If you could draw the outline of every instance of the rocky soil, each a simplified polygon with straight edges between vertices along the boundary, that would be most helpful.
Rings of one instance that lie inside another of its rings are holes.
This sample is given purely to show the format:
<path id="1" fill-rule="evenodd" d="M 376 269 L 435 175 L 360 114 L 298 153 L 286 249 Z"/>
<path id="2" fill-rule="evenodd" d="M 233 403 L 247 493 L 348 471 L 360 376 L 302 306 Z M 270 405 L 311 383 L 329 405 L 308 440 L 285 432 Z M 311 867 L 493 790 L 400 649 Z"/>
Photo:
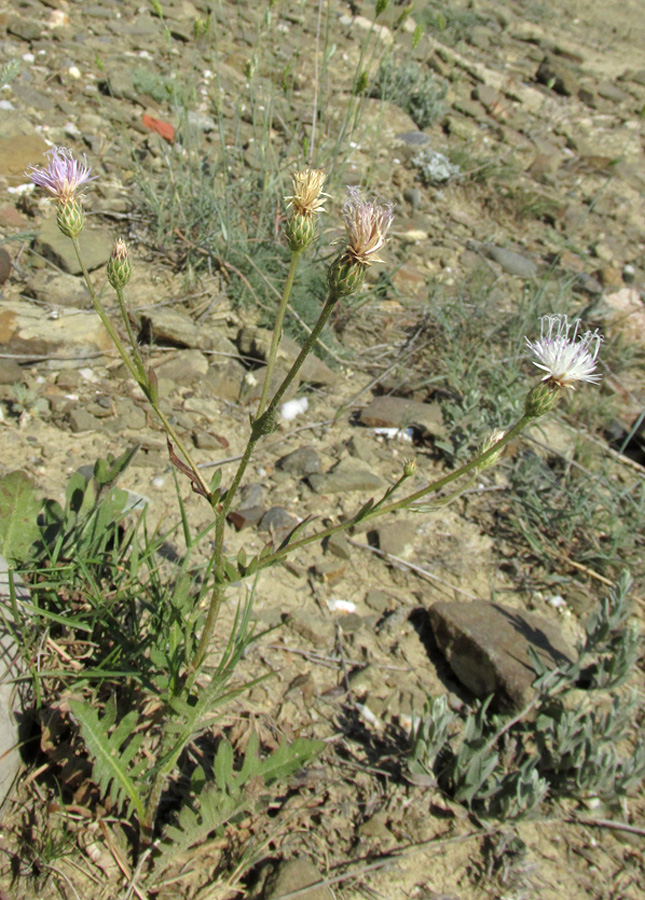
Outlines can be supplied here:
<path id="1" fill-rule="evenodd" d="M 645 347 L 645 167 L 643 140 L 645 20 L 636 0 L 608 6 L 595 1 L 478 3 L 454 7 L 413 46 L 414 29 L 428 5 L 416 1 L 402 24 L 403 5 L 391 2 L 369 40 L 379 55 L 394 42 L 400 60 L 414 59 L 446 85 L 441 112 L 425 129 L 391 101 L 366 96 L 356 127 L 337 158 L 337 183 L 358 184 L 367 173 L 374 192 L 396 204 L 394 234 L 386 263 L 370 271 L 371 304 L 335 324 L 330 353 L 304 367 L 294 397 L 307 399 L 296 419 L 283 418 L 252 464 L 225 540 L 231 556 L 243 545 L 254 552 L 307 516 L 342 517 L 399 477 L 405 459 L 416 457 L 418 486 L 445 471 L 448 461 L 440 450 L 450 433 L 426 335 L 435 293 L 487 286 L 491 317 L 515 309 L 539 292 L 568 293 L 626 356 L 620 373 L 604 370 L 603 394 L 613 402 L 607 421 L 595 421 L 593 439 L 609 457 L 608 432 L 629 435 L 645 406 L 643 354 Z M 169 414 L 208 472 L 221 465 L 225 482 L 243 448 L 269 339 L 263 310 L 233 302 L 230 269 L 218 259 L 188 271 L 182 229 L 173 244 L 146 229 L 139 182 L 142 170 L 159 194 L 168 185 L 168 155 L 196 140 L 206 162 L 217 155 L 222 140 L 239 150 L 239 172 L 258 179 L 266 162 L 254 110 L 270 108 L 269 142 L 285 179 L 303 139 L 333 147 L 375 10 L 368 2 L 322 4 L 322 29 L 317 32 L 318 4 L 286 1 L 273 5 L 268 25 L 255 5 L 220 0 L 203 34 L 211 3 L 167 0 L 160 5 L 72 0 L 0 2 L 0 65 L 19 61 L 19 74 L 0 93 L 0 475 L 19 467 L 33 476 L 46 496 L 61 499 L 70 474 L 101 456 L 141 445 L 120 485 L 148 503 L 149 525 L 178 521 L 178 505 L 164 440 L 93 311 L 69 244 L 56 230 L 54 208 L 31 190 L 23 173 L 54 143 L 86 154 L 99 179 L 87 198 L 84 255 L 98 285 L 113 242 L 121 234 L 130 240 L 134 272 L 127 297 Z M 579 816 L 643 823 L 643 798 L 630 799 L 622 810 L 553 806 L 541 818 L 512 826 L 482 825 L 437 790 L 410 785 L 400 773 L 406 730 L 428 694 L 448 694 L 455 709 L 493 690 L 512 707 L 524 701 L 531 681 L 524 628 L 511 629 L 504 608 L 545 630 L 544 653 L 558 660 L 579 638 L 581 617 L 605 588 L 584 566 L 559 561 L 560 589 L 525 578 L 530 555 L 520 539 L 498 533 L 496 516 L 509 485 L 504 462 L 455 504 L 429 513 L 403 515 L 305 551 L 261 577 L 255 612 L 262 626 L 278 625 L 245 662 L 245 676 L 272 675 L 232 708 L 224 726 L 242 748 L 251 721 L 266 747 L 300 735 L 325 739 L 330 749 L 293 791 L 291 827 L 264 836 L 268 866 L 254 871 L 254 896 L 278 899 L 326 877 L 330 885 L 298 894 L 309 900 L 328 898 L 639 898 L 644 878 L 642 834 L 572 821 Z M 57 860 L 38 895 L 14 856 L 27 827 L 44 827 L 41 806 L 57 795 L 46 775 L 23 768 L 3 820 L 0 897 L 122 897 L 122 881 L 95 817 L 75 825 L 76 844 Z M 229 850 L 209 844 L 177 883 L 154 896 L 225 896 L 207 882 Z M 575 435 L 560 417 L 533 434 L 544 450 L 571 461 Z M 444 183 L 423 178 L 417 155 L 431 149 L 460 166 Z M 182 486 L 191 525 L 207 525 L 208 508 Z M 461 628 L 479 648 L 459 658 L 449 650 Z M 325 240 L 338 236 L 340 196 L 332 197 Z M 628 478 L 644 478 L 642 446 L 635 438 Z M 190 86 L 182 117 L 171 93 L 178 83 Z M 314 88 L 332 44 L 331 61 L 314 112 Z M 282 366 L 298 345 L 285 338 Z M 529 441 L 510 448 L 516 458 Z"/>

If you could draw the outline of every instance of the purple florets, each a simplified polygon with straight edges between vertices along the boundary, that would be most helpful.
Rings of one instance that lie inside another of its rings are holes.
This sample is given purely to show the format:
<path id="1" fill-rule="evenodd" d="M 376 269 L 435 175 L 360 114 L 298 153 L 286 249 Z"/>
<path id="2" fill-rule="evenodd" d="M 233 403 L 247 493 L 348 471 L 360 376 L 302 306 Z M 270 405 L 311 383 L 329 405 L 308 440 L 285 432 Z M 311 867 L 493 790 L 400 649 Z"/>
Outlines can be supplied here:
<path id="1" fill-rule="evenodd" d="M 78 193 L 83 190 L 88 183 L 94 180 L 99 176 L 91 176 L 91 169 L 84 154 L 81 162 L 73 157 L 72 152 L 68 149 L 60 147 L 54 147 L 45 154 L 50 158 L 47 167 L 29 167 L 26 173 L 34 184 L 47 190 L 62 204 L 66 204 L 73 200 Z"/>

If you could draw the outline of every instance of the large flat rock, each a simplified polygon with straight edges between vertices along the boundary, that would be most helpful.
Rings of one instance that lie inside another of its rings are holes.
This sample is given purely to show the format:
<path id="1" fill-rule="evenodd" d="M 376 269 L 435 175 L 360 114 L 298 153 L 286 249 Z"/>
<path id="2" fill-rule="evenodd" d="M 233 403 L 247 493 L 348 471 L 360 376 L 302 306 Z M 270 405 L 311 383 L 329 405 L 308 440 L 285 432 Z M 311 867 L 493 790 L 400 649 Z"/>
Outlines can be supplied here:
<path id="1" fill-rule="evenodd" d="M 564 665 L 576 658 L 576 652 L 561 635 L 560 629 L 539 615 L 486 601 L 467 602 L 438 602 L 429 609 L 430 619 L 437 644 L 459 681 L 477 697 L 482 699 L 494 693 L 499 706 L 519 710 L 534 697 L 532 685 L 536 678 L 530 653 L 531 647 L 543 662 L 551 668 Z"/>
<path id="2" fill-rule="evenodd" d="M 27 356 L 65 355 L 76 359 L 88 354 L 115 349 L 112 341 L 97 314 L 92 311 L 63 310 L 54 317 L 47 309 L 26 302 L 16 300 L 0 302 L 0 348 L 4 352 L 10 352 Z"/>

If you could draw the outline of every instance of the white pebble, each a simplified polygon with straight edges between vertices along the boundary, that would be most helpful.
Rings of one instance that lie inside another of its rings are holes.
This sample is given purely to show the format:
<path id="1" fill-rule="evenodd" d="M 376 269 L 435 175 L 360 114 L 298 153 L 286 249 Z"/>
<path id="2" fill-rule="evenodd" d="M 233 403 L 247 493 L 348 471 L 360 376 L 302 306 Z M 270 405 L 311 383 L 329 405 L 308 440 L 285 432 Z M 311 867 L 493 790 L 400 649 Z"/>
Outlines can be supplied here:
<path id="1" fill-rule="evenodd" d="M 357 703 L 356 706 L 360 716 L 366 720 L 370 724 L 379 729 L 383 727 L 383 723 L 377 715 L 370 710 L 367 704 L 363 704 Z"/>
<path id="2" fill-rule="evenodd" d="M 308 407 L 308 401 L 306 397 L 295 399 L 285 402 L 280 406 L 279 411 L 282 418 L 286 421 L 291 421 L 299 415 L 305 413 Z"/>
<path id="3" fill-rule="evenodd" d="M 78 371 L 82 378 L 90 382 L 97 382 L 99 379 L 91 368 L 82 368 L 78 370 Z"/>
<path id="4" fill-rule="evenodd" d="M 354 602 L 345 600 L 333 598 L 327 601 L 328 608 L 332 612 L 336 612 L 351 613 L 356 612 L 356 605 Z"/>
<path id="5" fill-rule="evenodd" d="M 547 602 L 554 608 L 559 610 L 567 607 L 567 603 L 561 595 L 555 595 Z"/>
<path id="6" fill-rule="evenodd" d="M 35 61 L 35 57 L 33 53 L 26 53 L 22 55 L 22 59 L 23 61 L 28 63 L 32 63 Z"/>
<path id="7" fill-rule="evenodd" d="M 389 439 L 397 439 L 408 443 L 412 442 L 414 434 L 413 428 L 409 427 L 404 428 L 384 427 L 375 427 L 373 430 L 374 434 L 385 437 Z"/>
<path id="8" fill-rule="evenodd" d="M 165 478 L 161 476 L 155 476 L 151 481 L 152 486 L 159 489 L 163 487 L 165 482 Z"/>
<path id="9" fill-rule="evenodd" d="M 68 74 L 75 79 L 79 79 L 83 76 L 80 70 L 77 66 L 71 66 L 68 70 Z"/>
<path id="10" fill-rule="evenodd" d="M 35 189 L 35 185 L 31 182 L 30 183 L 18 185 L 14 187 L 8 186 L 6 189 L 7 193 L 12 194 L 19 195 L 32 193 Z"/>
<path id="11" fill-rule="evenodd" d="M 81 137 L 81 132 L 77 125 L 73 122 L 69 122 L 64 125 L 64 131 L 67 136 L 74 137 Z"/>

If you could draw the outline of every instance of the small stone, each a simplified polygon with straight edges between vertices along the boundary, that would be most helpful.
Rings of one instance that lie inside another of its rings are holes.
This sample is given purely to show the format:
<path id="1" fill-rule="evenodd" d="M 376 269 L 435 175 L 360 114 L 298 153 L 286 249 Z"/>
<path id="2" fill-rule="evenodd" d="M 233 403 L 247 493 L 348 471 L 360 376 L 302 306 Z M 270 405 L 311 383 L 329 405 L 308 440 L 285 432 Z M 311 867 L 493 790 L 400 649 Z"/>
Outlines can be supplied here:
<path id="1" fill-rule="evenodd" d="M 348 561 L 351 557 L 351 546 L 348 541 L 346 536 L 342 532 L 337 534 L 332 535 L 323 542 L 323 546 L 325 550 L 341 560 Z"/>
<path id="2" fill-rule="evenodd" d="M 392 597 L 385 591 L 378 589 L 370 589 L 365 596 L 365 604 L 371 609 L 380 614 L 391 611 L 396 608 L 396 603 Z"/>
<path id="3" fill-rule="evenodd" d="M 98 430 L 102 428 L 100 420 L 93 416 L 85 409 L 78 407 L 67 411 L 66 419 L 72 432 L 75 433 Z"/>
<path id="4" fill-rule="evenodd" d="M 180 309 L 175 309 L 167 307 L 160 308 L 146 311 L 142 316 L 142 326 L 156 342 L 190 348 L 198 346 L 200 342 L 200 330 L 188 313 Z"/>
<path id="5" fill-rule="evenodd" d="M 246 374 L 246 370 L 241 363 L 234 359 L 230 359 L 226 362 L 211 364 L 205 377 L 201 381 L 199 387 L 200 393 L 211 398 L 235 403 L 239 400 L 242 386 Z"/>
<path id="6" fill-rule="evenodd" d="M 287 620 L 288 626 L 295 632 L 311 643 L 316 646 L 324 646 L 333 643 L 335 632 L 333 623 L 327 618 L 324 619 L 301 608 L 298 608 L 291 613 Z"/>
<path id="7" fill-rule="evenodd" d="M 606 322 L 612 332 L 620 334 L 627 344 L 632 343 L 641 348 L 645 348 L 645 305 L 642 301 L 639 292 L 631 287 L 624 287 L 619 290 L 606 295 L 603 299 L 603 310 Z"/>
<path id="8" fill-rule="evenodd" d="M 413 554 L 417 535 L 417 522 L 398 520 L 391 523 L 378 526 L 370 531 L 370 535 L 376 538 L 380 550 L 389 555 L 405 559 L 409 558 Z"/>
<path id="9" fill-rule="evenodd" d="M 263 516 L 259 524 L 259 530 L 262 532 L 268 532 L 276 543 L 281 543 L 284 539 L 298 524 L 299 520 L 282 507 L 274 506 L 267 511 Z"/>
<path id="10" fill-rule="evenodd" d="M 615 268 L 611 266 L 606 266 L 595 273 L 604 289 L 617 289 L 621 287 L 623 282 L 622 274 Z"/>
<path id="11" fill-rule="evenodd" d="M 42 32 L 42 26 L 36 21 L 17 16 L 11 18 L 6 25 L 7 32 L 17 37 L 26 42 L 34 42 L 40 39 Z"/>
<path id="12" fill-rule="evenodd" d="M 564 96 L 576 96 L 580 88 L 579 81 L 577 77 L 565 63 L 558 59 L 548 56 L 541 63 L 536 74 L 536 81 L 549 87 L 556 92 Z"/>
<path id="13" fill-rule="evenodd" d="M 4 359 L 0 358 L 0 385 L 5 385 L 19 383 L 23 381 L 23 371 L 16 361 L 11 359 Z"/>
<path id="14" fill-rule="evenodd" d="M 321 874 L 311 861 L 303 857 L 286 861 L 282 861 L 274 872 L 266 880 L 261 895 L 261 900 L 272 900 L 294 892 L 298 892 L 298 900 L 333 900 L 333 894 L 328 887 L 313 888 L 309 890 L 302 890 L 308 886 L 324 880 Z"/>
<path id="15" fill-rule="evenodd" d="M 238 532 L 244 529 L 258 524 L 266 513 L 266 508 L 262 505 L 258 504 L 244 507 L 230 512 L 227 518 L 229 522 L 233 525 Z"/>
<path id="16" fill-rule="evenodd" d="M 204 377 L 209 367 L 207 358 L 198 350 L 187 350 L 164 362 L 155 368 L 155 372 L 159 381 L 166 380 L 175 385 L 188 385 Z"/>
<path id="17" fill-rule="evenodd" d="M 361 424 L 371 427 L 402 428 L 413 427 L 419 429 L 423 435 L 439 437 L 445 436 L 445 428 L 439 403 L 423 403 L 405 398 L 390 396 L 384 396 L 373 399 L 368 406 L 361 410 L 359 418 Z"/>
<path id="18" fill-rule="evenodd" d="M 396 139 L 406 144 L 413 146 L 424 146 L 430 143 L 430 137 L 421 131 L 411 131 L 397 134 Z"/>
<path id="19" fill-rule="evenodd" d="M 501 96 L 497 90 L 485 84 L 478 84 L 473 91 L 473 97 L 477 100 L 489 111 L 501 103 Z"/>
<path id="20" fill-rule="evenodd" d="M 254 482 L 243 486 L 240 491 L 240 498 L 239 503 L 240 507 L 245 509 L 252 506 L 261 505 L 263 501 L 265 490 L 264 485 L 258 482 Z"/>
<path id="21" fill-rule="evenodd" d="M 331 586 L 337 584 L 344 578 L 347 568 L 346 561 L 339 558 L 329 558 L 315 564 L 314 569 L 315 575 L 324 583 Z"/>
<path id="22" fill-rule="evenodd" d="M 423 197 L 421 190 L 417 187 L 406 188 L 403 193 L 404 198 L 410 205 L 413 209 L 417 209 L 421 204 Z"/>
<path id="23" fill-rule="evenodd" d="M 486 252 L 490 259 L 498 263 L 507 274 L 524 279 L 529 280 L 535 278 L 537 274 L 537 266 L 531 259 L 513 251 L 503 248 L 493 246 L 486 248 Z"/>
<path id="24" fill-rule="evenodd" d="M 218 436 L 206 431 L 200 431 L 202 430 L 193 432 L 193 440 L 197 449 L 206 450 L 222 450 L 222 441 Z"/>
<path id="25" fill-rule="evenodd" d="M 309 475 L 309 483 L 314 491 L 319 494 L 334 493 L 341 493 L 357 491 L 376 491 L 383 487 L 383 480 L 362 462 L 354 458 L 349 457 L 342 460 L 327 473 L 323 475 Z"/>
<path id="26" fill-rule="evenodd" d="M 11 258 L 7 250 L 0 246 L 0 285 L 4 284 L 9 278 L 12 268 L 12 263 Z"/>
<path id="27" fill-rule="evenodd" d="M 597 85 L 597 91 L 598 95 L 614 103 L 624 103 L 628 102 L 632 99 L 629 94 L 611 82 L 604 80 Z"/>
<path id="28" fill-rule="evenodd" d="M 277 468 L 296 476 L 301 477 L 322 473 L 320 457 L 314 449 L 307 447 L 301 447 L 279 459 L 276 464 Z"/>
<path id="29" fill-rule="evenodd" d="M 521 709 L 534 695 L 533 683 L 537 677 L 531 661 L 531 650 L 535 652 L 544 664 L 550 667 L 566 665 L 576 658 L 576 653 L 562 637 L 561 628 L 536 614 L 484 601 L 460 602 L 447 601 L 435 603 L 428 611 L 437 644 L 459 681 L 477 697 L 484 698 L 493 693 L 502 708 Z"/>

